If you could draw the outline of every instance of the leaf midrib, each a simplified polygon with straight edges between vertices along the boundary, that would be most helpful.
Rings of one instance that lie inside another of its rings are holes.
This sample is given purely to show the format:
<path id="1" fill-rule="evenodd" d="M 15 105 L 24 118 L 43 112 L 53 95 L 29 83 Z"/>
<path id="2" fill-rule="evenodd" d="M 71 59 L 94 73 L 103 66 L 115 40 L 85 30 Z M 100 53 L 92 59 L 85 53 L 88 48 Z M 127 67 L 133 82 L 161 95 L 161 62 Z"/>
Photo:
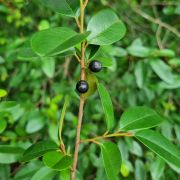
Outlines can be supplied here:
<path id="1" fill-rule="evenodd" d="M 149 114 L 145 116 L 134 120 L 125 125 L 123 125 L 125 126 L 119 129 L 124 129 L 124 128 L 129 126 L 129 125 L 142 119 L 144 119 L 148 117 L 149 117 L 153 116 L 151 117 L 156 116 L 155 113 L 150 113 L 152 114 Z"/>
<path id="2" fill-rule="evenodd" d="M 111 167 L 113 167 L 111 162 L 109 156 L 107 155 L 108 153 L 106 150 L 106 149 L 103 144 L 102 147 L 106 153 L 106 154 L 108 158 L 109 163 L 110 162 Z M 115 173 L 113 168 L 112 169 L 113 173 L 116 177 L 116 173 Z M 103 152 L 102 155 L 104 157 Z M 106 166 L 105 169 L 107 169 Z M 108 177 L 109 179 L 109 174 Z M 104 158 L 103 159 L 104 162 Z"/>
<path id="3" fill-rule="evenodd" d="M 179 156 L 177 156 L 173 154 L 167 150 L 158 145 L 159 145 L 154 143 L 154 142 L 150 141 L 148 139 L 139 136 L 139 138 L 138 137 L 137 135 L 136 137 L 138 140 L 141 141 L 141 143 L 143 143 L 145 146 L 152 150 L 154 153 L 158 154 L 159 156 L 162 157 L 163 159 L 167 161 L 169 160 L 165 159 L 163 156 L 161 156 L 161 154 L 159 154 L 160 153 L 154 150 L 144 143 L 141 139 L 145 140 L 145 141 L 148 141 L 149 143 L 152 143 L 153 145 L 158 146 L 158 148 L 162 149 L 164 151 L 174 157 L 175 159 L 177 158 L 177 159 L 179 159 L 180 162 L 180 159 Z M 141 139 L 139 139 L 140 137 Z"/>
<path id="4" fill-rule="evenodd" d="M 111 25 L 107 26 L 107 28 L 102 31 L 100 31 L 102 32 L 93 37 L 89 40 L 90 42 L 94 39 L 98 38 L 99 37 L 105 32 L 112 26 L 115 24 L 117 24 L 122 21 L 118 20 L 116 21 L 114 21 Z"/>

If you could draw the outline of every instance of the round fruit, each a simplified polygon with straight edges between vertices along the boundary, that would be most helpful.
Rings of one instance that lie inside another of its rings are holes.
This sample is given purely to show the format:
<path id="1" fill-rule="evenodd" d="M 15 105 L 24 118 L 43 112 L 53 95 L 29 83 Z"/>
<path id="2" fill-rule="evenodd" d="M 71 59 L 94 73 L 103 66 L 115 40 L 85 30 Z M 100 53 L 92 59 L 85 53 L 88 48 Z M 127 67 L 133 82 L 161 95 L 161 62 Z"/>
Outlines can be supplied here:
<path id="1" fill-rule="evenodd" d="M 89 69 L 93 72 L 97 72 L 101 71 L 102 67 L 102 65 L 100 61 L 94 60 L 95 61 L 91 61 L 89 65 Z"/>
<path id="2" fill-rule="evenodd" d="M 84 80 L 80 80 L 76 85 L 76 88 L 79 93 L 86 93 L 87 92 L 89 87 L 88 83 Z"/>

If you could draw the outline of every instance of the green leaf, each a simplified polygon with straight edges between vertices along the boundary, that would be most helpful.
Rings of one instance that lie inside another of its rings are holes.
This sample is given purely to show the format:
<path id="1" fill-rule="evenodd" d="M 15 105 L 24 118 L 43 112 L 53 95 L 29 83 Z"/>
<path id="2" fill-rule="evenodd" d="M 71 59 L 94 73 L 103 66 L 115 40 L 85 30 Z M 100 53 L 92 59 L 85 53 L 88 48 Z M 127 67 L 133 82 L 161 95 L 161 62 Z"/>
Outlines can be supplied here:
<path id="1" fill-rule="evenodd" d="M 108 131 L 112 129 L 114 122 L 114 116 L 113 107 L 110 95 L 109 94 L 105 87 L 100 83 L 98 83 L 97 88 L 98 86 L 98 91 L 100 96 L 103 108 L 105 115 L 106 122 Z"/>
<path id="2" fill-rule="evenodd" d="M 113 43 L 123 38 L 126 32 L 126 28 L 124 24 L 118 17 L 115 13 L 115 12 L 110 9 L 106 9 L 99 12 L 94 16 L 91 19 L 88 24 L 87 29 L 89 31 L 91 31 L 91 33 L 88 39 L 89 44 L 104 45 L 112 44 Z"/>
<path id="3" fill-rule="evenodd" d="M 176 57 L 171 59 L 167 62 L 172 66 L 175 67 L 180 67 L 180 58 Z"/>
<path id="4" fill-rule="evenodd" d="M 130 173 L 130 170 L 128 166 L 125 162 L 122 162 L 122 163 L 120 171 L 123 177 L 128 177 Z"/>
<path id="5" fill-rule="evenodd" d="M 144 131 L 140 131 L 135 134 L 135 137 L 151 150 L 158 155 L 163 159 L 168 162 L 176 166 L 176 167 L 180 167 L 180 152 L 178 148 L 167 139 L 163 136 L 157 132 L 156 132 L 152 130 L 142 130 Z"/>
<path id="6" fill-rule="evenodd" d="M 38 131 L 44 127 L 45 123 L 44 118 L 42 116 L 38 116 L 36 117 L 35 117 L 29 120 L 26 126 L 26 129 L 25 129 L 27 133 L 32 134 L 30 133 L 34 133 Z"/>
<path id="7" fill-rule="evenodd" d="M 0 89 L 0 98 L 5 97 L 7 95 L 7 91 L 3 89 Z"/>
<path id="8" fill-rule="evenodd" d="M 34 35 L 33 36 L 31 40 L 31 46 L 34 52 L 40 56 L 50 56 L 57 55 L 63 53 L 73 47 L 77 44 L 86 39 L 86 38 L 89 34 L 89 32 L 83 33 L 84 34 L 79 34 L 72 30 L 66 27 L 57 27 L 55 28 L 51 28 L 38 32 Z"/>
<path id="9" fill-rule="evenodd" d="M 70 168 L 70 167 L 72 164 L 73 160 L 71 156 L 65 155 L 60 152 L 54 151 L 50 151 L 52 152 L 47 152 L 43 157 L 43 161 L 45 165 L 54 170 L 60 171 Z"/>
<path id="10" fill-rule="evenodd" d="M 69 104 L 69 100 L 70 101 L 68 96 L 65 96 L 65 100 L 61 113 L 59 123 L 59 129 L 58 133 L 59 131 L 60 145 L 64 146 L 62 145 L 64 145 L 62 138 L 62 131 L 64 119 L 66 112 L 66 110 Z"/>
<path id="11" fill-rule="evenodd" d="M 2 114 L 5 113 L 10 113 L 12 116 L 14 121 L 18 120 L 21 115 L 22 115 L 24 111 L 22 107 L 18 104 L 16 102 L 10 101 L 5 101 L 1 103 L 0 104 L 0 112 L 2 112 Z"/>
<path id="12" fill-rule="evenodd" d="M 111 142 L 106 142 L 101 145 L 101 153 L 103 161 L 103 164 L 105 168 L 106 173 L 108 180 L 114 180 L 118 179 L 118 175 L 120 171 L 121 165 L 121 154 L 116 144 L 115 144 Z"/>
<path id="13" fill-rule="evenodd" d="M 19 161 L 21 157 L 21 155 L 19 154 L 14 154 L 4 153 L 0 153 L 0 164 L 11 164 Z"/>
<path id="14" fill-rule="evenodd" d="M 0 57 L 0 64 L 3 64 L 5 61 L 3 57 L 1 55 Z"/>
<path id="15" fill-rule="evenodd" d="M 154 50 L 154 52 L 152 52 L 152 55 L 158 57 L 164 57 L 171 58 L 175 57 L 175 52 L 173 50 L 169 49 L 162 49 L 158 50 Z"/>
<path id="16" fill-rule="evenodd" d="M 143 162 L 140 160 L 136 160 L 135 163 L 135 180 L 146 180 L 147 179 L 146 174 L 146 170 L 145 170 Z"/>
<path id="17" fill-rule="evenodd" d="M 94 59 L 94 57 L 98 51 L 99 51 L 100 47 L 99 45 L 89 45 L 86 50 L 85 53 L 86 58 L 87 60 L 91 60 L 93 57 Z"/>
<path id="18" fill-rule="evenodd" d="M 1 180 L 5 180 L 9 179 L 10 175 L 10 166 L 8 165 L 0 164 L 0 178 Z"/>
<path id="19" fill-rule="evenodd" d="M 7 122 L 4 118 L 3 115 L 0 114 L 0 133 L 1 133 L 5 130 L 7 126 Z"/>
<path id="20" fill-rule="evenodd" d="M 5 164 L 9 164 L 14 163 L 19 161 L 21 157 L 23 152 L 24 152 L 24 149 L 23 149 L 19 147 L 15 147 L 7 145 L 0 145 L 0 163 Z"/>
<path id="21" fill-rule="evenodd" d="M 58 149 L 58 147 L 53 141 L 47 140 L 46 141 L 42 141 L 35 144 L 34 144 L 27 149 L 24 153 L 21 161 L 24 162 L 31 160 L 35 158 L 40 157 L 45 154 L 45 153 L 49 151 L 56 150 Z"/>
<path id="22" fill-rule="evenodd" d="M 43 72 L 48 76 L 46 77 L 53 78 L 55 70 L 55 60 L 53 58 L 47 57 L 48 58 L 43 58 L 42 61 L 42 68 Z"/>
<path id="23" fill-rule="evenodd" d="M 154 60 L 150 60 L 150 64 L 153 70 L 157 75 L 161 79 L 167 83 L 171 84 L 171 82 L 172 84 L 174 80 L 174 76 L 173 75 L 170 67 L 160 59 L 152 59 Z"/>
<path id="24" fill-rule="evenodd" d="M 18 106 L 19 106 L 16 102 L 12 101 L 3 101 L 5 102 L 1 102 L 0 105 L 0 112 L 7 111 L 9 112 Z"/>
<path id="25" fill-rule="evenodd" d="M 77 0 L 42 0 L 42 3 L 48 8 L 57 13 L 67 16 L 72 17 L 76 17 L 76 13 L 78 9 L 79 3 Z"/>
<path id="26" fill-rule="evenodd" d="M 151 176 L 153 180 L 159 180 L 163 173 L 165 166 L 164 160 L 163 160 L 159 157 L 158 157 L 151 163 L 150 170 Z"/>
<path id="27" fill-rule="evenodd" d="M 24 48 L 21 48 L 18 52 L 18 59 L 20 60 L 27 61 L 31 61 L 39 59 L 39 57 L 35 54 L 36 53 L 32 51 L 32 48 L 28 47 Z"/>
<path id="28" fill-rule="evenodd" d="M 42 167 L 42 163 L 41 162 L 33 161 L 31 162 L 26 164 L 19 168 L 18 169 L 14 177 L 14 180 L 24 180 L 31 179 L 32 176 Z"/>
<path id="29" fill-rule="evenodd" d="M 151 49 L 146 47 L 142 45 L 142 43 L 140 39 L 135 39 L 137 40 L 134 40 L 132 44 L 127 49 L 128 53 L 133 56 L 142 58 L 150 56 L 150 55 L 152 51 Z"/>
<path id="30" fill-rule="evenodd" d="M 24 152 L 24 149 L 20 147 L 16 147 L 8 145 L 0 145 L 0 153 L 13 154 L 20 154 Z"/>
<path id="31" fill-rule="evenodd" d="M 51 169 L 50 169 L 47 167 L 43 167 L 41 168 L 32 176 L 31 180 L 48 180 L 53 179 L 53 178 L 55 174 L 55 172 Z"/>
<path id="32" fill-rule="evenodd" d="M 125 131 L 134 130 L 138 130 L 150 128 L 154 127 L 160 124 L 163 120 L 155 111 L 147 107 L 142 107 L 138 106 L 136 107 L 132 107 L 125 111 L 122 115 L 120 119 L 120 129 Z"/>
<path id="33" fill-rule="evenodd" d="M 102 67 L 108 67 L 113 65 L 113 62 L 111 57 L 101 57 L 98 56 L 94 58 L 102 63 Z"/>
<path id="34" fill-rule="evenodd" d="M 139 88 L 142 88 L 144 84 L 146 75 L 145 70 L 145 66 L 143 61 L 137 61 L 139 62 L 135 65 L 134 74 L 135 72 L 136 82 Z"/>
<path id="35" fill-rule="evenodd" d="M 60 175 L 60 179 L 63 180 L 70 180 L 70 169 L 66 169 L 66 170 L 61 171 Z"/>
<path id="36" fill-rule="evenodd" d="M 174 76 L 174 79 L 172 83 L 161 82 L 159 83 L 159 87 L 165 89 L 176 89 L 180 87 L 180 76 L 176 75 L 178 76 Z"/>
<path id="37" fill-rule="evenodd" d="M 110 55 L 110 57 L 123 57 L 127 56 L 127 51 L 124 49 L 123 48 L 111 45 L 107 45 L 109 46 L 102 46 L 101 49 L 104 53 Z"/>

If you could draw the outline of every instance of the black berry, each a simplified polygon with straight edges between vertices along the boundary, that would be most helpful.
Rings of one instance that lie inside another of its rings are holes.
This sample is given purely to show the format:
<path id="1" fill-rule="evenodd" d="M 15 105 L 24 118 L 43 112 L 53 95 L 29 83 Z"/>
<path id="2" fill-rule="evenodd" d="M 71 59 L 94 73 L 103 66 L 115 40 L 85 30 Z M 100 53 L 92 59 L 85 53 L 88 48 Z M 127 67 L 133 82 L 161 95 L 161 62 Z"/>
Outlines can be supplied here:
<path id="1" fill-rule="evenodd" d="M 100 62 L 96 60 L 92 61 L 91 61 L 89 65 L 89 69 L 93 72 L 97 72 L 101 71 L 102 67 L 102 66 L 101 62 Z"/>
<path id="2" fill-rule="evenodd" d="M 79 93 L 86 93 L 87 92 L 89 87 L 88 83 L 84 80 L 80 80 L 76 85 L 76 88 Z"/>

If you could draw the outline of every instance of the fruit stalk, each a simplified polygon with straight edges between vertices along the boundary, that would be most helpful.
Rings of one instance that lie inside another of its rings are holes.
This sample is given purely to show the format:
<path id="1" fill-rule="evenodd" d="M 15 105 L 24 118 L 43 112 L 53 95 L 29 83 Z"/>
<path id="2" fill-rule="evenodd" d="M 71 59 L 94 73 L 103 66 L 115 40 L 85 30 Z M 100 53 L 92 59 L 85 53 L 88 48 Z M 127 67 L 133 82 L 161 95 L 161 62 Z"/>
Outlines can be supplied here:
<path id="1" fill-rule="evenodd" d="M 83 115 L 85 100 L 82 94 L 80 96 L 80 101 L 78 117 L 78 123 L 76 133 L 76 140 L 75 145 L 74 156 L 73 163 L 71 171 L 71 180 L 75 180 L 76 176 L 76 171 L 78 159 L 78 155 L 80 143 L 80 139 L 81 127 L 82 123 Z M 84 57 L 85 49 L 85 42 L 82 42 L 81 45 L 81 58 L 80 62 L 81 70 L 81 80 L 85 80 L 85 61 Z M 80 33 L 83 33 L 84 31 L 84 11 L 85 7 L 83 3 L 83 0 L 80 0 Z"/>

